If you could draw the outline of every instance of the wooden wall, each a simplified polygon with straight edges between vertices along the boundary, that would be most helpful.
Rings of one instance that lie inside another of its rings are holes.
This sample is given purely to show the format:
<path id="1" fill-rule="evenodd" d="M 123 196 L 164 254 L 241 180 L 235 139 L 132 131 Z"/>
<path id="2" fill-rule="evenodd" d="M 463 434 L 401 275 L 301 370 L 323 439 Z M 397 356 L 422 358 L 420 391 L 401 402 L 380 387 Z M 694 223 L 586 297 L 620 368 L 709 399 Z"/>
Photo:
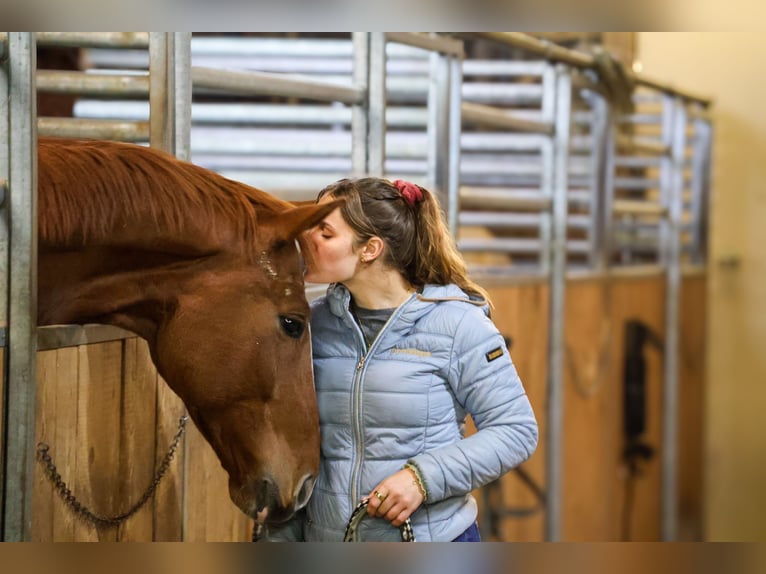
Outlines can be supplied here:
<path id="1" fill-rule="evenodd" d="M 644 352 L 647 363 L 647 423 L 644 441 L 654 449 L 653 457 L 641 465 L 641 474 L 631 481 L 623 456 L 623 366 L 625 321 L 639 318 L 664 339 L 664 277 L 572 281 L 567 285 L 565 326 L 562 525 L 563 541 L 655 541 L 660 539 L 660 516 L 663 358 L 661 350 L 647 345 Z M 703 466 L 702 462 L 705 305 L 706 280 L 701 276 L 684 278 L 681 297 L 682 305 L 679 434 L 679 505 L 680 540 L 701 540 Z M 537 451 L 522 467 L 540 486 L 545 486 L 548 289 L 543 285 L 489 288 L 495 304 L 493 317 L 501 332 L 513 338 L 511 353 L 538 418 L 542 439 Z M 502 519 L 497 539 L 484 533 L 485 538 L 508 541 L 544 541 L 544 510 L 528 516 Z M 504 506 L 508 508 L 527 508 L 534 505 L 536 499 L 514 471 L 501 480 Z M 476 492 L 481 507 L 486 503 L 483 490 Z"/>
<path id="2" fill-rule="evenodd" d="M 38 352 L 37 374 L 36 439 L 47 443 L 59 472 L 77 498 L 98 515 L 115 515 L 124 512 L 138 500 L 149 485 L 178 428 L 178 422 L 183 412 L 182 403 L 156 373 L 144 341 L 137 338 Z M 35 468 L 32 527 L 34 541 L 217 541 L 248 540 L 252 523 L 229 501 L 226 474 L 210 448 L 190 421 L 187 425 L 186 436 L 155 496 L 133 516 L 116 528 L 99 528 L 77 517 L 54 490 L 40 463 Z"/>

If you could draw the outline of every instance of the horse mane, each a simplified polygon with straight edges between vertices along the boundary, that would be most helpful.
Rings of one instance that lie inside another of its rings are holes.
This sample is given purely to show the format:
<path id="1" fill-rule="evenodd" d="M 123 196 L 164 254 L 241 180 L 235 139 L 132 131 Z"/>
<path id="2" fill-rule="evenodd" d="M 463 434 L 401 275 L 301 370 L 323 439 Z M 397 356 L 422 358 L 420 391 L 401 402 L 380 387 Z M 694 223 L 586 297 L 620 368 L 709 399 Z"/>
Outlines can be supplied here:
<path id="1" fill-rule="evenodd" d="M 141 218 L 148 225 L 153 225 L 158 233 L 183 235 L 202 228 L 209 229 L 212 234 L 223 229 L 242 237 L 246 252 L 255 246 L 258 210 L 265 210 L 270 214 L 282 212 L 291 205 L 261 190 L 224 177 L 212 171 L 178 159 L 162 151 L 133 144 L 104 141 L 51 138 L 38 138 L 38 231 L 41 242 L 70 246 L 107 242 L 117 227 L 127 220 Z"/>

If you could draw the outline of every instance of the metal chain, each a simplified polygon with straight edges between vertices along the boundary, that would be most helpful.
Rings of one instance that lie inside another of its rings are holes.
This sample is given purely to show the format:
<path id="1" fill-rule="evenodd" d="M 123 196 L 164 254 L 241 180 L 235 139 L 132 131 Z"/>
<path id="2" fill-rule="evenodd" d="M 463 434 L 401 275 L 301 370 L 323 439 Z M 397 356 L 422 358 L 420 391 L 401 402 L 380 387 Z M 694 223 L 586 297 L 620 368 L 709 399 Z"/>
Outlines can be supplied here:
<path id="1" fill-rule="evenodd" d="M 45 466 L 46 474 L 56 490 L 69 508 L 77 515 L 84 520 L 102 528 L 109 528 L 117 526 L 132 516 L 153 496 L 163 477 L 167 472 L 183 435 L 188 417 L 184 415 L 179 420 L 179 427 L 167 452 L 158 468 L 152 481 L 144 493 L 128 511 L 114 516 L 103 516 L 95 513 L 77 499 L 59 473 L 49 453 L 50 448 L 46 443 L 40 442 L 37 447 L 38 460 Z"/>

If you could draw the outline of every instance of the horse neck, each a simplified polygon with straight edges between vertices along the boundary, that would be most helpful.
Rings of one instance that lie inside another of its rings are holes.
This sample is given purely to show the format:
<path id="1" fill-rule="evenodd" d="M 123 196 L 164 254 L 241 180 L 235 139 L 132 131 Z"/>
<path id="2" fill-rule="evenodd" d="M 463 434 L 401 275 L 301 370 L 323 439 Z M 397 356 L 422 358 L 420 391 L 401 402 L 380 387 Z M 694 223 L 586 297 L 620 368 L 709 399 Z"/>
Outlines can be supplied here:
<path id="1" fill-rule="evenodd" d="M 166 315 L 174 310 L 179 296 L 199 272 L 211 266 L 211 259 L 226 259 L 226 255 L 206 257 L 185 257 L 164 253 L 142 252 L 104 247 L 71 251 L 41 250 L 38 262 L 38 323 L 42 325 L 100 323 L 114 325 L 135 332 L 152 343 L 158 326 Z"/>

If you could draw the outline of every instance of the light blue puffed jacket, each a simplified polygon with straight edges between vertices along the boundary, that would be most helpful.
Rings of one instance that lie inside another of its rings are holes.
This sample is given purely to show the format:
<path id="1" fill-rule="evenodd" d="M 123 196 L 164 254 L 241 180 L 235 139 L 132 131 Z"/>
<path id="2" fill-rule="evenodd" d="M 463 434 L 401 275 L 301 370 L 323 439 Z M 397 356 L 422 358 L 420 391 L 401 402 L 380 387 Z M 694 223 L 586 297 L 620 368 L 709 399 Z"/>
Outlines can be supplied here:
<path id="1" fill-rule="evenodd" d="M 349 311 L 350 294 L 342 284 L 330 285 L 326 295 L 312 302 L 311 324 L 315 378 L 321 426 L 321 465 L 318 479 L 301 524 L 271 531 L 271 540 L 302 538 L 309 541 L 341 541 L 352 510 L 381 480 L 410 462 L 418 466 L 427 490 L 427 501 L 410 516 L 417 541 L 449 541 L 461 534 L 477 519 L 477 505 L 470 491 L 493 481 L 528 458 L 536 450 L 538 430 L 534 414 L 500 333 L 488 317 L 486 305 L 476 305 L 459 287 L 428 285 L 397 308 L 365 355 L 362 333 Z M 385 520 L 365 518 L 359 530 L 360 540 L 399 540 L 399 532 Z M 463 439 L 466 414 L 470 412 L 479 432 Z"/>

